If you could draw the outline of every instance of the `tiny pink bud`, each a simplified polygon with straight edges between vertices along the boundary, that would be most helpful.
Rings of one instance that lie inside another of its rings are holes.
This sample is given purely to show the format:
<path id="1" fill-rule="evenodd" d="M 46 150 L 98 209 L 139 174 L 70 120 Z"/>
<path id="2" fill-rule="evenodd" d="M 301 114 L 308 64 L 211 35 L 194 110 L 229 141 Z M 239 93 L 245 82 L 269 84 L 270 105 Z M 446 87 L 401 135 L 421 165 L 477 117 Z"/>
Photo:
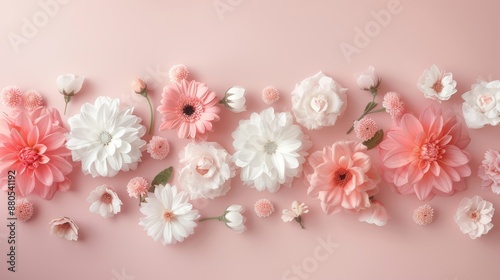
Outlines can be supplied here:
<path id="1" fill-rule="evenodd" d="M 146 90 L 147 86 L 145 82 L 141 79 L 139 78 L 135 78 L 132 82 L 132 87 L 135 93 L 140 94 L 141 94 Z"/>

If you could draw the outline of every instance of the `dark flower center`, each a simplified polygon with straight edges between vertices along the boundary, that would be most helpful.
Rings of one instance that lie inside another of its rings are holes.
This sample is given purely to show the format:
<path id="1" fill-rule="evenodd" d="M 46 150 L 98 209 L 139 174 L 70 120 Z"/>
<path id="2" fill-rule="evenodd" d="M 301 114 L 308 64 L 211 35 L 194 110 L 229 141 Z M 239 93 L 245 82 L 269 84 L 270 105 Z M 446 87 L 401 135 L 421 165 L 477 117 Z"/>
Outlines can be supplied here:
<path id="1" fill-rule="evenodd" d="M 334 174 L 333 181 L 335 185 L 342 187 L 346 185 L 350 180 L 352 177 L 352 175 L 350 171 L 344 168 L 340 168 L 334 172 Z"/>
<path id="2" fill-rule="evenodd" d="M 195 110 L 194 106 L 190 105 L 185 105 L 182 110 L 183 114 L 187 116 L 191 116 L 195 111 Z"/>

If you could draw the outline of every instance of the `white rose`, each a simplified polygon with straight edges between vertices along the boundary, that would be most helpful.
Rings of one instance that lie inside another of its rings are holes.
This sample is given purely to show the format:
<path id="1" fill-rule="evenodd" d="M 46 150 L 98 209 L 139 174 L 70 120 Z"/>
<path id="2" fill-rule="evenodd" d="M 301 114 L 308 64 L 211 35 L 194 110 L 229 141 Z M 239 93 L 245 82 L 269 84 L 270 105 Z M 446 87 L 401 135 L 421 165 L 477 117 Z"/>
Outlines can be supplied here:
<path id="1" fill-rule="evenodd" d="M 309 129 L 318 129 L 324 126 L 330 126 L 334 125 L 338 117 L 342 115 L 345 110 L 347 103 L 346 93 L 347 89 L 342 87 L 335 81 L 321 72 L 313 76 L 307 78 L 297 85 L 295 89 L 292 93 L 292 108 L 297 122 Z"/>
<path id="2" fill-rule="evenodd" d="M 191 199 L 204 198 L 208 198 L 212 199 L 219 196 L 226 194 L 230 187 L 230 179 L 235 176 L 235 167 L 231 160 L 231 155 L 223 148 L 219 144 L 211 142 L 203 142 L 199 143 L 189 143 L 184 150 L 180 152 L 179 158 L 179 183 L 190 195 Z"/>
<path id="3" fill-rule="evenodd" d="M 491 82 L 482 81 L 478 81 L 478 83 L 472 85 L 471 90 L 463 94 L 462 97 L 464 101 L 462 108 L 466 123 L 469 128 L 481 128 L 487 124 L 495 126 L 500 122 L 500 80 L 496 80 Z"/>

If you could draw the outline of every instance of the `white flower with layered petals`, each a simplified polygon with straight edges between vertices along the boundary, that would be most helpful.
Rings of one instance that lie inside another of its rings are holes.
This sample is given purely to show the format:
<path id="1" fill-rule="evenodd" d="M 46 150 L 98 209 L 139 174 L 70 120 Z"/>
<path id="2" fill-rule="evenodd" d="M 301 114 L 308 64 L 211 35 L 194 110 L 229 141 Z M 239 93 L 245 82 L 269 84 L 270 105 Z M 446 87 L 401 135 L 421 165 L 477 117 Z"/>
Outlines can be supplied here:
<path id="1" fill-rule="evenodd" d="M 190 199 L 204 198 L 208 198 L 212 199 L 225 194 L 230 188 L 230 179 L 235 176 L 235 167 L 231 159 L 231 155 L 221 146 L 217 143 L 211 142 L 202 142 L 200 143 L 189 143 L 179 155 L 179 182 L 190 195 Z"/>
<path id="2" fill-rule="evenodd" d="M 324 126 L 330 126 L 334 125 L 338 117 L 342 115 L 346 108 L 347 102 L 346 93 L 347 89 L 342 87 L 334 80 L 321 72 L 315 75 L 307 78 L 297 85 L 295 89 L 292 93 L 292 108 L 297 122 L 309 129 L 318 129 Z"/>
<path id="3" fill-rule="evenodd" d="M 223 220 L 228 227 L 237 232 L 240 233 L 244 232 L 246 229 L 245 223 L 246 219 L 243 214 L 245 210 L 243 206 L 239 205 L 232 205 L 225 209 L 224 217 Z"/>
<path id="4" fill-rule="evenodd" d="M 233 156 L 233 160 L 237 166 L 241 168 L 240 176 L 244 184 L 255 188 L 259 191 L 266 189 L 271 192 L 275 192 L 279 190 L 281 184 L 290 184 L 294 177 L 299 177 L 302 173 L 302 166 L 308 153 L 306 151 L 310 148 L 311 143 L 307 137 L 303 133 L 300 126 L 293 124 L 293 119 L 290 113 L 286 112 L 279 113 L 275 113 L 273 108 L 268 108 L 259 114 L 252 113 L 249 120 L 241 120 L 236 130 L 232 133 L 235 152 Z"/>
<path id="5" fill-rule="evenodd" d="M 119 104 L 119 99 L 112 99 L 108 97 L 98 97 L 94 104 L 87 103 L 82 106 L 80 113 L 68 119 L 70 130 L 66 147 L 72 151 L 72 155 L 73 161 L 82 161 L 82 170 L 84 174 L 90 174 L 94 177 L 100 176 L 109 177 L 113 177 L 120 171 L 124 171 L 135 170 L 142 155 L 142 149 L 146 142 L 140 138 L 144 135 L 146 130 L 144 126 L 140 124 L 141 119 L 133 114 L 133 109 L 129 108 L 124 109 L 120 109 Z"/>
<path id="6" fill-rule="evenodd" d="M 98 187 L 90 193 L 89 197 L 87 197 L 87 201 L 91 203 L 90 209 L 89 207 L 90 212 L 98 214 L 105 218 L 109 218 L 120 212 L 122 203 L 114 189 L 114 188 L 108 185 L 103 185 Z"/>
<path id="7" fill-rule="evenodd" d="M 227 91 L 224 98 L 222 99 L 221 103 L 222 103 L 229 109 L 233 112 L 238 113 L 246 111 L 246 109 L 245 88 L 238 86 L 234 86 L 227 90 Z"/>
<path id="8" fill-rule="evenodd" d="M 467 126 L 474 129 L 481 128 L 485 125 L 489 124 L 490 125 L 495 126 L 500 123 L 500 80 L 496 80 L 490 82 L 482 81 L 478 81 L 478 83 L 472 85 L 471 90 L 462 95 L 464 102 L 462 106 L 463 113 Z"/>
<path id="9" fill-rule="evenodd" d="M 468 234 L 471 239 L 475 239 L 487 233 L 493 228 L 492 219 L 494 213 L 494 209 L 492 203 L 482 199 L 480 196 L 474 196 L 472 199 L 468 198 L 463 198 L 457 211 L 454 218 L 455 222 L 459 225 L 460 229 L 464 234 Z"/>
<path id="10" fill-rule="evenodd" d="M 194 229 L 197 225 L 195 221 L 200 217 L 199 212 L 193 208 L 193 206 L 189 201 L 188 194 L 183 191 L 178 192 L 176 186 L 171 186 L 167 183 L 165 186 L 161 185 L 156 186 L 154 193 L 149 193 L 142 204 L 140 210 L 146 217 L 140 219 L 139 225 L 143 226 L 147 232 L 148 236 L 152 237 L 155 241 L 161 240 L 163 245 L 170 244 L 174 244 L 178 242 L 182 242 L 185 238 L 194 233 Z"/>
<path id="11" fill-rule="evenodd" d="M 432 65 L 430 69 L 426 69 L 423 74 L 419 79 L 417 85 L 420 90 L 424 93 L 424 97 L 434 100 L 436 100 L 440 102 L 444 100 L 448 100 L 453 94 L 457 92 L 456 87 L 457 83 L 453 79 L 452 73 L 448 72 L 442 72 L 438 69 L 436 65 Z"/>

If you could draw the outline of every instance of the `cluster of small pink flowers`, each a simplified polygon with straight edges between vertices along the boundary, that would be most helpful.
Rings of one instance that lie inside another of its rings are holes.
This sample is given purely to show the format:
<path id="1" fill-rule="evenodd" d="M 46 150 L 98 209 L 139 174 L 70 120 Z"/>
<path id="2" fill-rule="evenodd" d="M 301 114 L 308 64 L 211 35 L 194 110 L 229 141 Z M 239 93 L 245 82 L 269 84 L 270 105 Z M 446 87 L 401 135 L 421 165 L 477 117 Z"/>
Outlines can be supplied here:
<path id="1" fill-rule="evenodd" d="M 1 100 L 2 104 L 11 108 L 15 108 L 19 106 L 23 105 L 26 110 L 31 111 L 38 107 L 43 105 L 43 99 L 40 93 L 34 90 L 28 90 L 23 94 L 20 89 L 16 86 L 9 86 L 2 89 L 1 95 Z"/>

